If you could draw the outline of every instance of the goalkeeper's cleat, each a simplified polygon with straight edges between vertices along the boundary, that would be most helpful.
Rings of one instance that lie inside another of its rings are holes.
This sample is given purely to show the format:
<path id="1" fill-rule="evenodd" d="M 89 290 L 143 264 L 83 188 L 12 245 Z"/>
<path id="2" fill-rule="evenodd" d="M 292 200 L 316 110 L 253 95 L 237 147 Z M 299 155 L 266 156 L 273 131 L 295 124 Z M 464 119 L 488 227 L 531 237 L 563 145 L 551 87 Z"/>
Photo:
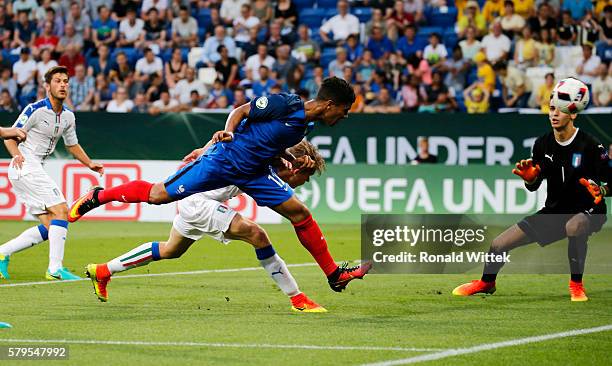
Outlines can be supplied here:
<path id="1" fill-rule="evenodd" d="M 328 312 L 325 308 L 308 298 L 304 293 L 301 293 L 292 297 L 291 296 L 292 310 L 297 312 L 312 313 L 319 313 Z"/>
<path id="2" fill-rule="evenodd" d="M 348 263 L 344 262 L 341 267 L 338 267 L 335 272 L 328 276 L 328 282 L 330 286 L 333 291 L 340 292 L 344 290 L 349 282 L 355 279 L 361 279 L 368 273 L 372 266 L 372 262 L 367 262 L 363 263 L 359 266 L 352 267 L 348 267 Z"/>
<path id="3" fill-rule="evenodd" d="M 102 265 L 96 264 L 87 264 L 85 274 L 91 279 L 94 289 L 95 294 L 101 302 L 107 302 L 108 300 L 107 285 L 110 280 L 110 276 L 105 276 L 100 272 L 106 272 L 99 270 Z"/>
<path id="4" fill-rule="evenodd" d="M 453 295 L 460 296 L 470 296 L 479 293 L 493 294 L 496 291 L 495 282 L 485 282 L 481 280 L 472 280 L 471 282 L 461 285 L 455 288 L 452 292 Z"/>
<path id="5" fill-rule="evenodd" d="M 68 281 L 80 280 L 81 278 L 80 277 L 73 274 L 65 267 L 63 267 L 52 273 L 49 269 L 46 271 L 45 278 L 49 280 L 53 280 Z"/>
<path id="6" fill-rule="evenodd" d="M 569 286 L 569 290 L 571 297 L 571 301 L 574 302 L 581 302 L 588 301 L 588 298 L 585 292 L 584 287 L 582 282 L 578 282 L 572 281 L 570 279 Z"/>
<path id="7" fill-rule="evenodd" d="M 98 192 L 104 188 L 97 186 L 93 186 L 89 191 L 74 202 L 69 211 L 68 216 L 68 222 L 74 222 L 80 219 L 84 215 L 88 212 L 100 206 L 98 199 Z"/>
<path id="8" fill-rule="evenodd" d="M 0 278 L 9 279 L 10 279 L 10 277 L 8 271 L 8 267 L 10 259 L 9 255 L 4 256 L 0 254 Z"/>

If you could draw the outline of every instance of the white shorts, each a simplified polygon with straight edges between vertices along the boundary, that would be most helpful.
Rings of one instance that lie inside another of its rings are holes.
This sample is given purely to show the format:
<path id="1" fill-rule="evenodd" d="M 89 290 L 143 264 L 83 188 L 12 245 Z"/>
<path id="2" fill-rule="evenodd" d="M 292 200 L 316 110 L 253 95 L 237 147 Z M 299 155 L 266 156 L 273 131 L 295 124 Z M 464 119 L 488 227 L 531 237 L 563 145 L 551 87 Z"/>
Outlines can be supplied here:
<path id="1" fill-rule="evenodd" d="M 31 215 L 39 215 L 48 213 L 47 208 L 61 204 L 66 203 L 66 199 L 58 186 L 43 169 L 29 169 L 26 175 L 9 165 L 8 176 L 14 191 L 19 200 L 24 204 Z"/>
<path id="2" fill-rule="evenodd" d="M 205 235 L 209 236 L 222 243 L 227 244 L 231 241 L 223 235 L 228 229 L 233 219 L 237 212 L 220 202 L 208 199 L 201 198 L 194 195 L 179 201 L 178 208 L 179 213 L 175 217 L 173 224 L 173 228 L 184 237 L 197 241 Z"/>

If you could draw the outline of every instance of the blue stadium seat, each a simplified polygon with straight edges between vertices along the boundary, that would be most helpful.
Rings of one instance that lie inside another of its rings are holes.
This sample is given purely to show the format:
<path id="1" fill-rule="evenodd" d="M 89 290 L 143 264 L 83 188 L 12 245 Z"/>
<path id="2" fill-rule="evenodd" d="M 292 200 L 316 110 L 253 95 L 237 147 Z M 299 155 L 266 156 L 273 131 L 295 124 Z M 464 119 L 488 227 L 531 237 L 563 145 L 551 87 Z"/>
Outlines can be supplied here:
<path id="1" fill-rule="evenodd" d="M 205 41 L 206 35 L 206 29 L 202 27 L 198 27 L 198 38 L 201 44 L 202 43 Z"/>
<path id="2" fill-rule="evenodd" d="M 597 50 L 596 51 L 597 57 L 598 55 L 601 59 L 601 60 L 605 62 L 609 62 L 612 58 L 612 46 L 608 46 L 605 42 L 598 42 L 596 45 Z"/>
<path id="3" fill-rule="evenodd" d="M 431 15 L 427 18 L 430 25 L 434 26 L 443 27 L 450 27 L 454 25 L 456 21 L 457 15 L 457 9 L 453 7 L 449 7 L 444 10 L 444 8 L 435 8 L 432 10 Z"/>
<path id="4" fill-rule="evenodd" d="M 360 23 L 366 23 L 371 19 L 372 15 L 372 8 L 368 7 L 359 7 L 351 9 L 351 13 L 357 17 L 359 19 Z"/>
<path id="5" fill-rule="evenodd" d="M 476 81 L 478 80 L 477 72 L 477 68 L 475 67 L 468 72 L 466 79 L 466 85 L 468 86 L 472 84 Z"/>
<path id="6" fill-rule="evenodd" d="M 338 15 L 338 13 L 337 9 L 327 9 L 325 15 L 325 19 L 327 20 L 337 15 Z"/>
<path id="7" fill-rule="evenodd" d="M 320 64 L 326 70 L 330 62 L 336 58 L 336 55 L 335 48 L 331 47 L 332 48 L 324 48 L 321 53 Z"/>
<path id="8" fill-rule="evenodd" d="M 184 62 L 186 62 L 188 61 L 188 57 L 190 50 L 190 48 L 181 48 L 181 57 Z"/>
<path id="9" fill-rule="evenodd" d="M 129 64 L 133 66 L 135 65 L 138 59 L 143 57 L 142 51 L 141 53 L 140 50 L 133 48 L 116 48 L 111 54 L 111 59 L 113 62 L 116 58 L 116 55 L 120 52 L 124 52 L 126 55 L 128 59 Z"/>
<path id="10" fill-rule="evenodd" d="M 172 57 L 173 48 L 164 48 L 166 49 L 162 50 L 158 56 L 161 58 L 164 64 L 170 61 Z"/>
<path id="11" fill-rule="evenodd" d="M 317 7 L 323 9 L 336 9 L 337 5 L 337 1 L 335 0 L 317 0 Z"/>
<path id="12" fill-rule="evenodd" d="M 198 25 L 199 28 L 204 28 L 208 27 L 209 24 L 210 26 L 211 20 L 210 9 L 206 8 L 203 8 L 199 10 L 199 11 L 196 18 Z"/>
<path id="13" fill-rule="evenodd" d="M 323 40 L 319 33 L 319 29 L 318 27 L 316 28 L 311 28 L 310 31 L 311 32 L 310 36 L 312 40 L 320 44 L 324 43 L 323 42 Z"/>
<path id="14" fill-rule="evenodd" d="M 450 28 L 445 30 L 443 34 L 443 42 L 447 49 L 450 55 L 450 52 L 451 54 L 453 48 L 457 45 L 458 41 L 458 36 L 454 31 L 454 30 Z"/>
<path id="15" fill-rule="evenodd" d="M 305 9 L 299 14 L 299 19 L 302 24 L 306 24 L 310 28 L 316 28 L 320 27 L 325 16 L 326 11 L 323 9 Z"/>
<path id="16" fill-rule="evenodd" d="M 300 11 L 307 8 L 313 8 L 315 4 L 315 0 L 293 0 L 292 2 L 294 3 L 298 11 Z"/>
<path id="17" fill-rule="evenodd" d="M 9 54 L 7 58 L 5 59 L 8 59 L 11 65 L 12 65 L 18 61 L 20 57 L 20 55 L 18 54 Z"/>
<path id="18" fill-rule="evenodd" d="M 424 35 L 428 36 L 433 33 L 437 33 L 441 35 L 441 37 L 444 31 L 445 30 L 441 27 L 437 26 L 425 26 L 418 28 L 417 34 L 420 35 Z"/>
<path id="19" fill-rule="evenodd" d="M 465 106 L 465 101 L 462 93 L 464 92 L 462 91 L 460 91 L 456 93 L 455 98 L 459 108 L 460 113 L 461 112 L 467 112 L 467 108 Z"/>

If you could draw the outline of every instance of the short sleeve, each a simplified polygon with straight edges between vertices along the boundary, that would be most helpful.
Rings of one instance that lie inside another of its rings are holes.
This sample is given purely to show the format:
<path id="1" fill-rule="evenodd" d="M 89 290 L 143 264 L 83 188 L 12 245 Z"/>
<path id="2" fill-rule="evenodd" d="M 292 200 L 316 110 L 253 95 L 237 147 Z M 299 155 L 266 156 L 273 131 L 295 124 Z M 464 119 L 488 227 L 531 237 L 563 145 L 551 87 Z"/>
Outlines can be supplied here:
<path id="1" fill-rule="evenodd" d="M 73 146 L 78 144 L 78 140 L 76 132 L 76 127 L 74 119 L 73 119 L 66 129 L 64 130 L 63 135 L 64 144 L 67 146 Z"/>
<path id="2" fill-rule="evenodd" d="M 273 94 L 275 95 L 263 96 L 256 98 L 251 101 L 251 106 L 248 118 L 251 121 L 259 121 L 283 119 L 287 117 L 291 112 L 290 104 L 291 102 L 291 96 L 279 94 Z"/>
<path id="3" fill-rule="evenodd" d="M 35 124 L 35 118 L 31 118 L 35 110 L 35 109 L 30 103 L 19 116 L 15 122 L 14 121 L 13 127 L 17 128 L 21 128 L 25 130 L 25 131 L 29 131 Z"/>

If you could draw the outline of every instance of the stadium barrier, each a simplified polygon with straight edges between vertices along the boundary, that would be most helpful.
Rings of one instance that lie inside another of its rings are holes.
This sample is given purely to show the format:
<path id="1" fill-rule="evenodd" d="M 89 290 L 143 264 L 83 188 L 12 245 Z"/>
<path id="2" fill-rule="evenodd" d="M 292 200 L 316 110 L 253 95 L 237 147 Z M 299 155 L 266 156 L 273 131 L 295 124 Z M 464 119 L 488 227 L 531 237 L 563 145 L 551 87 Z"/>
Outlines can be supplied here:
<path id="1" fill-rule="evenodd" d="M 535 138 L 550 131 L 550 127 L 547 117 L 542 115 L 495 114 L 481 115 L 454 114 L 355 114 L 336 127 L 318 126 L 308 138 L 317 145 L 328 162 L 335 164 L 355 164 L 360 163 L 394 165 L 403 165 L 416 157 L 419 136 L 429 136 L 431 153 L 438 155 L 440 162 L 449 165 L 484 164 L 489 165 L 509 165 L 530 155 L 530 149 Z M 204 145 L 215 131 L 223 128 L 227 114 L 207 114 L 181 113 L 152 116 L 145 114 L 123 114 L 78 112 L 77 117 L 77 129 L 80 142 L 94 159 L 179 160 L 194 148 Z M 605 145 L 612 143 L 612 126 L 609 115 L 586 115 L 579 116 L 577 126 L 594 135 Z M 64 149 L 59 145 L 55 157 L 68 157 Z M 16 115 L 4 114 L 2 121 L 16 120 Z M 5 149 L 0 149 L 0 158 L 9 158 Z"/>
<path id="2" fill-rule="evenodd" d="M 535 193 L 529 193 L 523 186 L 522 180 L 511 173 L 509 167 L 498 166 L 472 165 L 468 169 L 459 166 L 425 165 L 416 166 L 360 165 L 330 165 L 328 170 L 321 176 L 315 176 L 305 185 L 296 190 L 296 195 L 310 207 L 318 221 L 325 223 L 360 223 L 361 213 L 430 213 L 477 214 L 485 220 L 495 224 L 496 218 L 509 214 L 528 214 L 534 212 L 543 205 L 545 198 L 545 184 Z M 116 186 L 131 180 L 142 179 L 153 182 L 161 181 L 178 169 L 181 161 L 143 161 L 139 162 L 126 160 L 104 161 L 106 173 L 103 178 L 73 160 L 48 160 L 45 168 L 63 191 L 68 202 L 72 202 L 93 185 Z M 97 209 L 86 217 L 91 220 L 150 221 L 171 222 L 177 211 L 176 203 L 158 206 L 143 204 L 114 203 Z M 25 210 L 11 190 L 7 175 L 8 160 L 0 160 L 0 219 L 28 219 Z M 241 196 L 231 200 L 228 205 L 247 217 L 261 223 L 280 223 L 283 219 L 269 209 L 256 206 L 249 196 Z"/>

